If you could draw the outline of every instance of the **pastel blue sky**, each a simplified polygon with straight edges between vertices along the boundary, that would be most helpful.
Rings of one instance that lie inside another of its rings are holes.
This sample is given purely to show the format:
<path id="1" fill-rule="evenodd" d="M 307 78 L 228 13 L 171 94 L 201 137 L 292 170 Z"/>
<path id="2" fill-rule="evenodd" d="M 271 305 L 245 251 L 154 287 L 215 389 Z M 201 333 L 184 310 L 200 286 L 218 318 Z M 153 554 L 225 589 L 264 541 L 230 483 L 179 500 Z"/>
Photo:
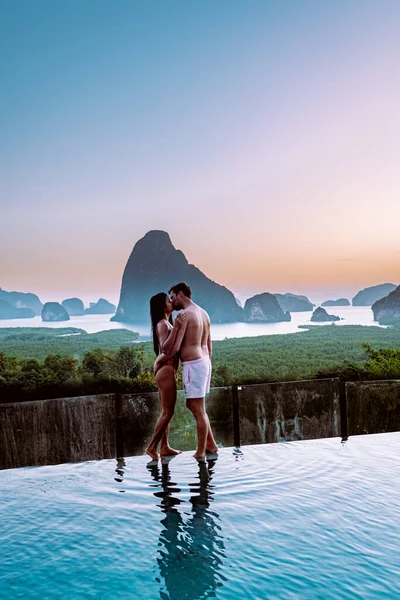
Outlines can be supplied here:
<path id="1" fill-rule="evenodd" d="M 400 283 L 399 202 L 400 174 L 400 3 L 396 0 L 207 0 L 199 1 L 69 0 L 0 0 L 1 77 L 0 194 L 0 287 L 39 293 L 44 298 L 74 294 L 86 297 L 101 294 L 117 299 L 123 267 L 134 243 L 150 229 L 168 230 L 174 245 L 209 276 L 231 288 L 238 296 L 257 291 L 345 292 L 385 281 Z"/>

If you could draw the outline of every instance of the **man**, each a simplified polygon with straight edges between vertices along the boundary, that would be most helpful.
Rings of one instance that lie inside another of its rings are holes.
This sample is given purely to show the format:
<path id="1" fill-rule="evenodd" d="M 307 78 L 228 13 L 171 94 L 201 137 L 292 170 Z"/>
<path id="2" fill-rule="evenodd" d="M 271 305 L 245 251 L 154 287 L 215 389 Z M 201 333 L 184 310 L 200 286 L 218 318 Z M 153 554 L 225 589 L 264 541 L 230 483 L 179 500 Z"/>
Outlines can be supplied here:
<path id="1" fill-rule="evenodd" d="M 175 285 L 169 290 L 170 298 L 175 310 L 182 311 L 175 324 L 178 329 L 176 337 L 172 341 L 166 340 L 162 347 L 162 352 L 157 359 L 154 366 L 155 373 L 169 359 L 179 352 L 183 368 L 182 377 L 187 406 L 193 414 L 196 421 L 198 444 L 194 457 L 199 460 L 204 460 L 206 451 L 214 454 L 219 451 L 213 436 L 208 416 L 205 409 L 205 396 L 210 388 L 212 347 L 210 329 L 210 320 L 206 311 L 192 301 L 190 288 L 187 284 L 182 282 Z"/>

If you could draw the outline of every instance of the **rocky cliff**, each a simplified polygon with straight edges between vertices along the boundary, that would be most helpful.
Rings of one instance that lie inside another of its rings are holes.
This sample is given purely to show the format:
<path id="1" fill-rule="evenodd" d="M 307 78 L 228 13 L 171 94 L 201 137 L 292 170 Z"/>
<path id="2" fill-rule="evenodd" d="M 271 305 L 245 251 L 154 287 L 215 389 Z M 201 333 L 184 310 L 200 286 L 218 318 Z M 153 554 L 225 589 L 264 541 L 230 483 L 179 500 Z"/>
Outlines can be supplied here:
<path id="1" fill-rule="evenodd" d="M 289 293 L 283 294 L 274 294 L 274 295 L 278 301 L 280 306 L 284 312 L 295 312 L 312 311 L 314 306 L 309 300 L 306 296 L 297 295 Z"/>
<path id="2" fill-rule="evenodd" d="M 0 298 L 0 319 L 8 319 L 27 318 L 31 318 L 35 317 L 34 311 L 28 308 L 16 308 L 6 301 Z"/>
<path id="3" fill-rule="evenodd" d="M 42 317 L 42 321 L 64 321 L 71 320 L 66 310 L 60 303 L 56 302 L 48 302 L 44 304 L 41 315 Z"/>
<path id="4" fill-rule="evenodd" d="M 8 292 L 0 288 L 0 299 L 4 300 L 14 308 L 27 308 L 32 310 L 35 315 L 40 315 L 43 305 L 37 295 L 30 293 L 17 292 L 15 291 Z"/>
<path id="5" fill-rule="evenodd" d="M 291 319 L 290 313 L 283 311 L 274 295 L 269 293 L 263 293 L 254 296 L 246 301 L 244 308 L 244 320 L 247 322 L 257 322 L 272 323 L 284 321 L 290 321 Z"/>
<path id="6" fill-rule="evenodd" d="M 89 308 L 85 309 L 85 314 L 114 314 L 116 311 L 116 306 L 105 299 L 100 298 L 97 303 L 91 303 Z"/>
<path id="7" fill-rule="evenodd" d="M 71 316 L 80 316 L 84 314 L 84 305 L 82 300 L 78 298 L 69 298 L 64 300 L 63 300 L 61 304 L 66 310 L 70 317 Z"/>
<path id="8" fill-rule="evenodd" d="M 322 303 L 321 306 L 323 307 L 328 306 L 326 307 L 333 306 L 350 306 L 350 303 L 348 299 L 344 298 L 340 298 L 336 300 L 328 300 Z"/>
<path id="9" fill-rule="evenodd" d="M 377 301 L 383 298 L 396 289 L 397 285 L 390 283 L 382 284 L 366 288 L 357 293 L 355 297 L 352 300 L 352 306 L 371 306 Z"/>
<path id="10" fill-rule="evenodd" d="M 372 309 L 374 316 L 374 320 L 379 322 L 383 324 L 398 320 L 400 320 L 400 284 L 395 290 L 391 292 L 385 297 L 379 300 L 372 305 Z"/>
<path id="11" fill-rule="evenodd" d="M 333 315 L 328 314 L 326 310 L 324 308 L 318 307 L 313 313 L 310 320 L 313 322 L 330 322 L 339 321 L 340 317 Z"/>
<path id="12" fill-rule="evenodd" d="M 193 265 L 189 264 L 184 254 L 173 246 L 168 233 L 161 231 L 150 231 L 141 239 L 137 242 L 128 260 L 123 276 L 119 303 L 116 315 L 111 320 L 135 323 L 149 323 L 149 303 L 151 296 L 159 292 L 168 292 L 171 286 L 182 281 L 186 282 L 192 289 L 192 299 L 209 313 L 211 320 L 215 323 L 243 321 L 243 309 L 239 307 L 232 292 L 210 279 Z"/>

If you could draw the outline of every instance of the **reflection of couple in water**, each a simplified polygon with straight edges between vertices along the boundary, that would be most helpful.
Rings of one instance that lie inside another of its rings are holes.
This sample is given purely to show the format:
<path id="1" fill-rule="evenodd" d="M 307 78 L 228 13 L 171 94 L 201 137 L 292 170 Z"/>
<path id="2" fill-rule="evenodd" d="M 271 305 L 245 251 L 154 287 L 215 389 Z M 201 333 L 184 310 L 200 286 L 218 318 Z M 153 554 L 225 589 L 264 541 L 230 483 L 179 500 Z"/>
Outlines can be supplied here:
<path id="1" fill-rule="evenodd" d="M 210 320 L 206 311 L 192 301 L 190 287 L 185 283 L 178 283 L 169 290 L 170 297 L 162 292 L 152 297 L 150 301 L 150 310 L 152 325 L 154 350 L 157 356 L 154 366 L 154 373 L 160 396 L 161 414 L 157 422 L 152 439 L 146 451 L 153 460 L 159 459 L 157 448 L 160 442 L 160 456 L 172 456 L 180 452 L 170 447 L 168 441 L 168 425 L 173 415 L 176 401 L 176 373 L 180 359 L 182 363 L 182 377 L 187 406 L 194 416 L 197 428 L 197 448 L 194 457 L 202 461 L 207 453 L 216 454 L 218 450 L 205 408 L 205 396 L 210 388 L 212 347 L 210 329 Z M 181 311 L 173 324 L 172 313 L 175 309 Z"/>
<path id="2" fill-rule="evenodd" d="M 161 490 L 154 493 L 156 497 L 161 499 L 160 507 L 165 516 L 161 521 L 163 528 L 160 534 L 157 561 L 160 573 L 165 583 L 166 591 L 160 588 L 160 598 L 174 600 L 182 599 L 195 600 L 200 598 L 215 597 L 216 588 L 223 586 L 223 576 L 219 574 L 224 556 L 224 546 L 218 514 L 209 509 L 213 494 L 211 483 L 215 461 L 199 461 L 198 481 L 189 485 L 190 491 L 193 495 L 189 498 L 192 508 L 189 518 L 183 518 L 188 514 L 175 507 L 184 501 L 172 495 L 181 491 L 171 479 L 168 461 L 161 465 L 161 474 L 158 465 L 148 466 L 154 480 L 158 483 Z"/>

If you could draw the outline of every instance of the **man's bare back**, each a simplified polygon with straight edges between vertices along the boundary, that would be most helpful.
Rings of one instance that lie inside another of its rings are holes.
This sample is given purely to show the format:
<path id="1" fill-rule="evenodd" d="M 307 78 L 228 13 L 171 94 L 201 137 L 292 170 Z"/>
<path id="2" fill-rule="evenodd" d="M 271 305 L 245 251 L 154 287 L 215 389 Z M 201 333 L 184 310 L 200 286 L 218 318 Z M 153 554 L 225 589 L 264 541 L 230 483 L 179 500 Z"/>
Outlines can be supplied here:
<path id="1" fill-rule="evenodd" d="M 184 335 L 180 349 L 180 357 L 182 362 L 194 360 L 201 358 L 210 357 L 209 343 L 210 333 L 210 320 L 206 311 L 193 302 L 189 306 L 182 311 L 185 316 L 186 326 Z"/>

